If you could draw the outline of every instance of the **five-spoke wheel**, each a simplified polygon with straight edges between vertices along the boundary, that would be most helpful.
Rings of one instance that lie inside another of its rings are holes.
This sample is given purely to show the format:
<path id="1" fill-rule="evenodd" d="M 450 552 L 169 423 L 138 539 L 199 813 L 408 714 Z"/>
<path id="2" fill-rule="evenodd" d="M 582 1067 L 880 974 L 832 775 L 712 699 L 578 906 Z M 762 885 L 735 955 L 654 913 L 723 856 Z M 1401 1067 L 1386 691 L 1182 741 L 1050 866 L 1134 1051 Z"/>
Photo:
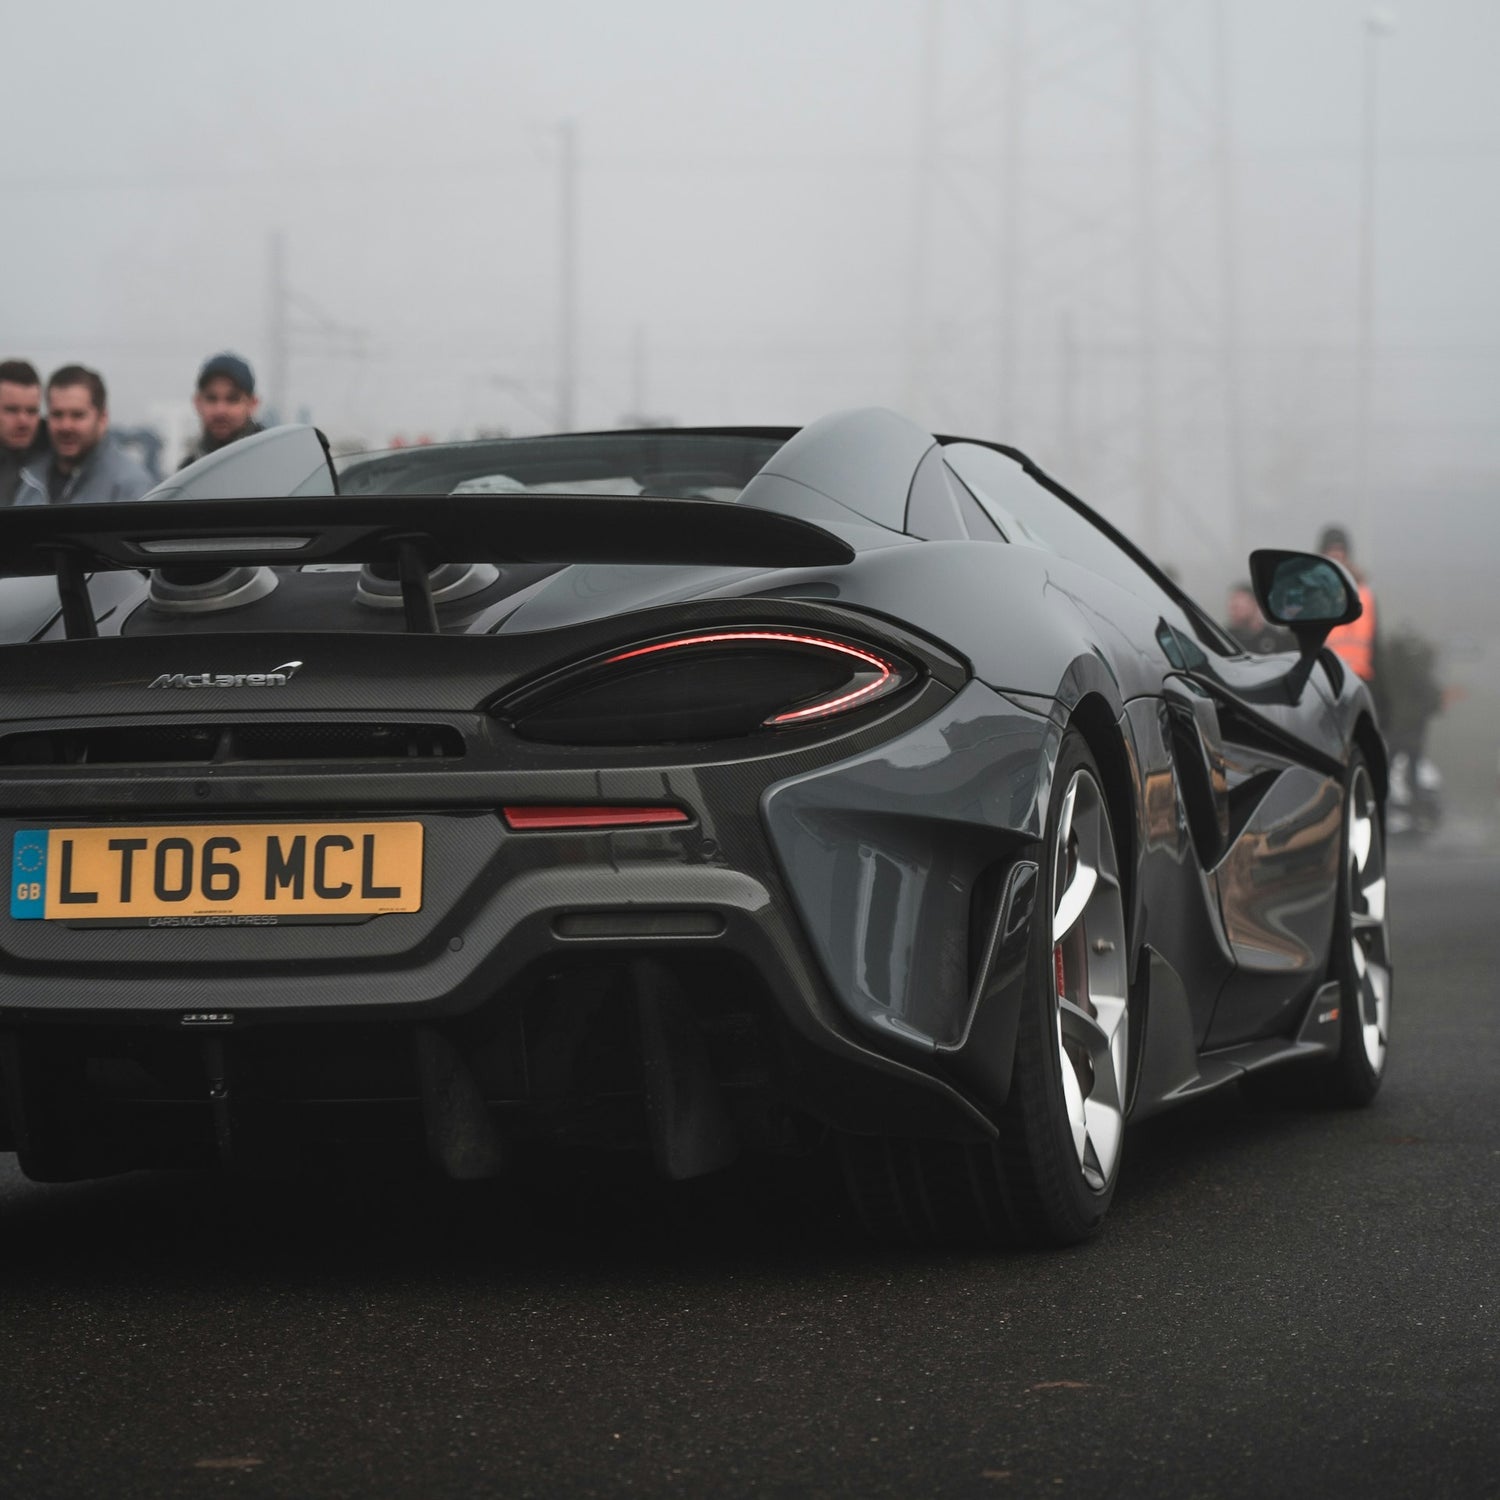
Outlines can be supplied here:
<path id="1" fill-rule="evenodd" d="M 1102 1192 L 1113 1177 L 1123 1137 L 1128 1051 L 1128 1001 L 1124 916 L 1117 857 L 1108 811 L 1097 781 L 1088 767 L 1074 770 L 1062 798 L 1052 854 L 1052 968 L 1058 1064 L 1070 1135 L 1081 1173 L 1090 1190 Z"/>
<path id="2" fill-rule="evenodd" d="M 1386 1064 L 1391 1018 L 1392 986 L 1391 946 L 1387 910 L 1387 889 L 1384 832 L 1372 776 L 1362 756 L 1356 753 L 1351 763 L 1346 789 L 1343 849 L 1338 911 L 1329 973 L 1341 983 L 1341 1043 L 1336 1069 L 1340 1095 L 1351 1104 L 1368 1104 L 1378 1090 Z"/>

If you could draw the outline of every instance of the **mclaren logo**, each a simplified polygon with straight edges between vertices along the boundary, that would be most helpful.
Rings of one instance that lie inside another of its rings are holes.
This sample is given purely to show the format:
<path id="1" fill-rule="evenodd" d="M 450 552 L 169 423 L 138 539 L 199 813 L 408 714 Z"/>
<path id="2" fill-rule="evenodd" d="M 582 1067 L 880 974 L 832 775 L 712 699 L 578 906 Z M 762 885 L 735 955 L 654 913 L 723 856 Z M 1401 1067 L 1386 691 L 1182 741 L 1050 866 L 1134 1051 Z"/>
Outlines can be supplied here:
<path id="1" fill-rule="evenodd" d="M 280 665 L 265 673 L 200 673 L 196 674 L 174 673 L 162 673 L 148 684 L 149 688 L 167 688 L 190 689 L 205 688 L 278 687 L 287 685 L 298 669 L 304 664 L 300 661 L 292 661 Z"/>

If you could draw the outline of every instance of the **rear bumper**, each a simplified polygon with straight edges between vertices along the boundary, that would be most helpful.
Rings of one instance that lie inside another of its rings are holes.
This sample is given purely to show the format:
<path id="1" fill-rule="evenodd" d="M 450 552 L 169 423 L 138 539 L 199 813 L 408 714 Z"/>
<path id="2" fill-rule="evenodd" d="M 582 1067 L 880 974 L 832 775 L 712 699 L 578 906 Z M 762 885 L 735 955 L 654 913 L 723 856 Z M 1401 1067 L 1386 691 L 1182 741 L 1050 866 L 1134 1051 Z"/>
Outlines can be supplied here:
<path id="1" fill-rule="evenodd" d="M 70 1149 L 53 1168 L 33 1126 L 64 1076 L 72 1115 L 106 1128 L 87 1080 L 99 1059 L 142 1054 L 156 1094 L 197 1109 L 197 1135 L 225 1160 L 254 1111 L 228 1079 L 240 1054 L 271 1095 L 319 1096 L 276 1059 L 312 1037 L 376 1030 L 388 1065 L 324 1091 L 327 1104 L 379 1097 L 405 1104 L 432 1125 L 434 1036 L 450 1049 L 487 1109 L 545 1111 L 562 1100 L 649 1089 L 653 1047 L 701 1052 L 691 1033 L 712 1030 L 725 1004 L 757 1032 L 757 1108 L 801 1114 L 845 1130 L 983 1139 L 1008 1081 L 1008 1018 L 1019 1003 L 1017 918 L 1008 871 L 1029 852 L 1045 723 L 975 685 L 951 699 L 939 691 L 885 731 L 831 753 L 712 765 L 411 776 L 152 779 L 157 785 L 69 782 L 78 810 L 49 824 L 206 822 L 217 816 L 335 820 L 337 802 L 352 799 L 349 816 L 421 817 L 428 833 L 423 910 L 341 925 L 120 927 L 0 919 L 0 1037 L 10 1135 L 36 1175 L 85 1175 L 113 1158 Z M 599 801 L 679 805 L 691 814 L 686 824 L 612 831 L 512 832 L 495 810 L 506 803 Z M 582 1060 L 600 975 L 616 975 L 609 1046 L 634 1054 L 624 1069 L 592 1076 Z M 563 1079 L 539 1087 L 536 1055 L 571 1048 Z M 0 824 L 0 843 L 40 819 L 30 807 Z M 578 1026 L 554 1025 L 548 1010 L 584 1016 Z M 717 1059 L 707 1071 L 724 1084 L 733 1062 Z M 656 1025 L 662 1005 L 683 1024 Z M 1009 951 L 990 942 L 1004 927 Z"/>

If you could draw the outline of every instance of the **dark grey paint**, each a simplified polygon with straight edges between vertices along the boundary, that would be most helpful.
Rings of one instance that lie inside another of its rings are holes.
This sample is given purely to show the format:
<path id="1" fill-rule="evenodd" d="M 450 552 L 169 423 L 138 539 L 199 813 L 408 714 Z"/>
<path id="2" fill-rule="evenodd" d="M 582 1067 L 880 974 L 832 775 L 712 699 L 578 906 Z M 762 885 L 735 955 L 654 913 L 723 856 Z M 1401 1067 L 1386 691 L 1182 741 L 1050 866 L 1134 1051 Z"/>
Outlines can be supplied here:
<path id="1" fill-rule="evenodd" d="M 1228 938 L 1237 969 L 1226 987 L 1208 1039 L 1211 1045 L 1229 1045 L 1284 1027 L 1307 994 L 1310 981 L 1322 974 L 1333 930 L 1343 798 L 1338 781 L 1296 765 L 1280 772 L 1215 874 Z"/>
<path id="2" fill-rule="evenodd" d="M 283 695 L 231 707 L 256 712 L 474 710 L 504 683 L 676 620 L 816 617 L 824 628 L 879 635 L 897 621 L 961 660 L 977 680 L 857 749 L 781 779 L 763 796 L 764 823 L 796 918 L 767 940 L 752 909 L 708 888 L 688 858 L 636 889 L 610 859 L 577 888 L 582 901 L 700 900 L 726 915 L 726 943 L 776 950 L 788 1019 L 825 1051 L 894 1079 L 930 1066 L 932 1112 L 973 1127 L 978 1115 L 938 1080 L 951 1070 L 990 1107 L 1002 1096 L 1009 1060 L 965 1057 L 1007 1031 L 974 1014 L 967 941 L 976 879 L 996 863 L 1035 860 L 1060 732 L 1071 719 L 1089 723 L 1097 757 L 1119 767 L 1135 992 L 1141 1002 L 1137 1111 L 1218 1083 L 1287 1046 L 1325 967 L 1338 835 L 1337 790 L 1356 724 L 1370 712 L 1362 687 L 1316 666 L 1299 694 L 1288 692 L 1289 661 L 1226 655 L 1164 584 L 1130 591 L 1074 560 L 1030 546 L 945 540 L 920 543 L 901 534 L 919 471 L 932 480 L 934 439 L 888 412 L 832 417 L 794 437 L 746 490 L 741 503 L 813 519 L 860 550 L 847 566 L 780 568 L 569 566 L 449 629 L 498 635 L 361 640 L 329 635 L 326 657 L 309 634 L 230 635 L 222 621 L 183 621 L 177 645 L 189 670 L 253 671 L 292 655 L 309 661 Z M 141 690 L 161 643 L 104 640 L 0 652 L 16 720 L 162 712 Z M 432 955 L 420 959 L 417 1000 L 444 1009 L 502 980 L 507 959 Z M 674 785 L 665 772 L 578 769 L 564 778 L 538 754 L 535 787 L 621 797 Z M 241 778 L 242 805 L 307 805 L 327 783 L 314 775 Z M 131 807 L 193 807 L 185 778 L 162 772 L 128 777 Z M 62 805 L 82 782 L 65 772 L 12 784 L 10 806 Z M 726 765 L 680 787 L 710 817 L 722 778 L 742 788 L 754 780 Z M 503 945 L 511 893 L 481 902 L 487 953 Z M 117 574 L 101 633 L 118 631 L 140 581 Z M 744 869 L 754 869 L 756 829 L 726 815 L 715 837 L 744 840 Z M 937 492 L 919 485 L 914 493 L 929 529 L 948 530 Z M 382 800 L 409 805 L 416 781 L 382 771 Z M 1194 796 L 1208 799 L 1210 834 L 1192 827 Z M 804 939 L 821 977 L 785 957 Z M 1234 829 L 1231 804 L 1248 787 L 1254 808 Z M 355 987 L 334 986 L 320 1004 L 355 1004 Z M 1259 1049 L 1203 1058 L 1201 1048 L 1240 1042 Z M 1379 784 L 1384 778 L 1379 739 L 1366 739 Z M 550 900 L 529 907 L 536 943 Z M 234 979 L 238 1004 L 251 1005 L 253 986 Z"/>
<path id="3" fill-rule="evenodd" d="M 786 443 L 745 491 L 740 503 L 757 505 L 758 488 L 773 478 L 791 481 L 848 507 L 891 531 L 903 532 L 912 477 L 925 454 L 936 445 L 932 435 L 905 418 L 885 409 L 871 408 L 832 414 L 808 425 Z"/>
<path id="4" fill-rule="evenodd" d="M 980 872 L 1015 853 L 1018 841 L 1039 838 L 1059 731 L 1047 718 L 1020 709 L 981 684 L 973 682 L 937 715 L 901 738 L 846 761 L 770 786 L 762 804 L 783 875 L 838 1000 L 856 1021 L 926 1050 L 956 1047 L 965 1037 L 970 1007 L 968 939 L 972 891 Z"/>

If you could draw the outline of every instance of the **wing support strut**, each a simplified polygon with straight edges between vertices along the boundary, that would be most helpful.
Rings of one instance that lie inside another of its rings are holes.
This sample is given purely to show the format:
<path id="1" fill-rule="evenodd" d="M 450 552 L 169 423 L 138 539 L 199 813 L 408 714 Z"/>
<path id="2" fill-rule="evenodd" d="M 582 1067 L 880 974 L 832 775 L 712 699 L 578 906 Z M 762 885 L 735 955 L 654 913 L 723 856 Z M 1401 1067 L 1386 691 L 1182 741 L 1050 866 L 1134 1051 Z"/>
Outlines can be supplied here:
<path id="1" fill-rule="evenodd" d="M 401 541 L 398 545 L 398 564 L 406 627 L 410 633 L 440 633 L 428 570 L 417 547 L 410 541 Z"/>
<path id="2" fill-rule="evenodd" d="M 87 575 L 78 552 L 59 548 L 55 553 L 57 585 L 64 623 L 66 637 L 70 639 L 97 639 L 98 631 L 88 587 Z"/>

